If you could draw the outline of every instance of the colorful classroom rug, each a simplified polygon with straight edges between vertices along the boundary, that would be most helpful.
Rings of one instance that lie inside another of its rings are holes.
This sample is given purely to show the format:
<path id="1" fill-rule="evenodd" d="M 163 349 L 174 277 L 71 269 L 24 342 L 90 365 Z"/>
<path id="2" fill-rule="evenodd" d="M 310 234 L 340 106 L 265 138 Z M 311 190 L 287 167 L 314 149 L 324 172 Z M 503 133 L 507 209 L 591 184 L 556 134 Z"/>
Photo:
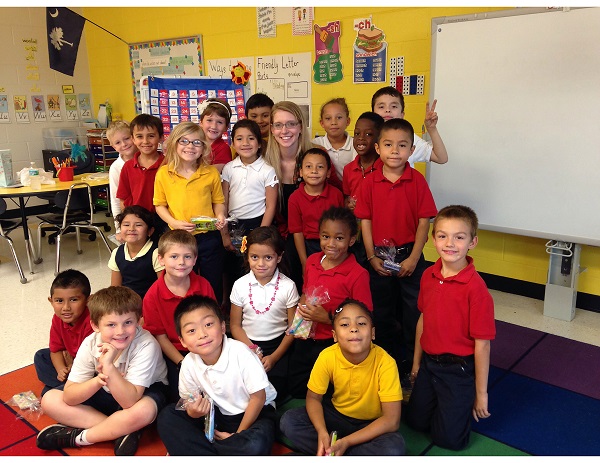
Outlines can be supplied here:
<path id="1" fill-rule="evenodd" d="M 400 428 L 410 456 L 515 456 L 519 455 L 556 456 L 572 455 L 577 456 L 600 455 L 600 427 L 598 419 L 600 415 L 600 348 L 557 336 L 503 322 L 497 321 L 497 339 L 492 342 L 489 384 L 489 398 L 491 417 L 474 424 L 469 446 L 463 451 L 449 451 L 433 445 L 428 434 L 415 432 L 403 423 Z M 78 449 L 65 449 L 61 451 L 42 451 L 35 446 L 37 432 L 55 421 L 46 416 L 19 418 L 18 409 L 5 403 L 16 393 L 31 390 L 39 397 L 42 388 L 32 365 L 0 376 L 0 456 L 92 456 L 113 455 L 113 444 L 109 442 Z M 153 425 L 144 432 L 137 455 L 163 456 L 167 453 Z M 285 455 L 292 452 L 290 443 L 280 436 L 271 455 Z M 292 400 L 284 405 L 280 411 L 302 405 L 304 401 Z"/>

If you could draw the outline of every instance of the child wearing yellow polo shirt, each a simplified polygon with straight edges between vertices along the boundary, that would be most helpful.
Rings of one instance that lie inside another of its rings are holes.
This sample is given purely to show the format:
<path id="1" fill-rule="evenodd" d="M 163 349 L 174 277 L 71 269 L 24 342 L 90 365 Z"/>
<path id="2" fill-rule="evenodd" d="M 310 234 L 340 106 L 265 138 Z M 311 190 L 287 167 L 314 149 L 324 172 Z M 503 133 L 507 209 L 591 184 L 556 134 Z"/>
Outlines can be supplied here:
<path id="1" fill-rule="evenodd" d="M 400 421 L 402 395 L 396 361 L 381 348 L 371 342 L 375 335 L 371 313 L 364 303 L 347 298 L 337 309 L 332 317 L 333 333 L 335 344 L 323 350 L 316 361 L 310 376 L 305 408 L 290 409 L 281 417 L 280 429 L 298 451 L 308 455 L 357 455 L 370 456 L 375 455 L 400 456 L 405 454 L 404 439 L 398 431 Z M 322 400 L 331 382 L 334 386 L 331 399 Z"/>
<path id="2" fill-rule="evenodd" d="M 157 213 L 168 225 L 172 229 L 182 229 L 194 234 L 198 247 L 198 256 L 193 270 L 210 282 L 218 302 L 222 301 L 222 283 L 224 248 L 219 230 L 225 225 L 226 210 L 220 175 L 216 168 L 210 164 L 211 150 L 203 131 L 197 124 L 190 122 L 182 122 L 176 126 L 169 136 L 166 150 L 165 165 L 161 166 L 156 174 L 153 201 Z M 216 226 L 218 230 L 197 230 L 191 218 L 205 216 L 217 219 Z"/>

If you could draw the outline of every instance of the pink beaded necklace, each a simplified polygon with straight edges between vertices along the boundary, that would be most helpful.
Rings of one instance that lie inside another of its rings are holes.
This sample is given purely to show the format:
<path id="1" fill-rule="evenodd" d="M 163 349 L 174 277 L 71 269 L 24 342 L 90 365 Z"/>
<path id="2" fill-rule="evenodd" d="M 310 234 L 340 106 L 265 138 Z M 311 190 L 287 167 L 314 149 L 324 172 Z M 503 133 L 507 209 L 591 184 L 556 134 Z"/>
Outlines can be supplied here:
<path id="1" fill-rule="evenodd" d="M 264 311 L 260 311 L 256 309 L 253 303 L 252 294 L 252 283 L 249 283 L 249 302 L 251 307 L 255 312 L 257 315 L 261 315 L 269 311 L 275 299 L 276 294 L 279 288 L 280 277 L 280 273 L 279 273 L 276 280 L 275 285 L 275 287 L 273 295 L 269 304 Z"/>

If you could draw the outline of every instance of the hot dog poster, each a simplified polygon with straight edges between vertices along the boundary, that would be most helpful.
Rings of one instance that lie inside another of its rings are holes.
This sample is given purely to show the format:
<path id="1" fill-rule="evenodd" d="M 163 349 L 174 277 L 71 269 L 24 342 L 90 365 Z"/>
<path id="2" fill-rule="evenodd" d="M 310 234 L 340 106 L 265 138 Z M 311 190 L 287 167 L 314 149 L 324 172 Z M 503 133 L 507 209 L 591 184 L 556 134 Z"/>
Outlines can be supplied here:
<path id="1" fill-rule="evenodd" d="M 341 81 L 343 77 L 342 70 L 342 64 L 340 60 L 339 40 L 341 32 L 340 25 L 340 21 L 333 21 L 324 26 L 314 24 L 315 44 L 315 62 L 313 66 L 314 76 L 314 82 L 319 84 L 332 83 Z"/>
<path id="2" fill-rule="evenodd" d="M 385 40 L 385 33 L 374 25 L 371 17 L 359 19 L 354 21 L 354 28 L 357 33 L 356 39 L 353 48 L 354 60 L 353 58 L 354 68 L 353 79 L 354 83 L 363 83 L 386 82 L 387 43 Z"/>

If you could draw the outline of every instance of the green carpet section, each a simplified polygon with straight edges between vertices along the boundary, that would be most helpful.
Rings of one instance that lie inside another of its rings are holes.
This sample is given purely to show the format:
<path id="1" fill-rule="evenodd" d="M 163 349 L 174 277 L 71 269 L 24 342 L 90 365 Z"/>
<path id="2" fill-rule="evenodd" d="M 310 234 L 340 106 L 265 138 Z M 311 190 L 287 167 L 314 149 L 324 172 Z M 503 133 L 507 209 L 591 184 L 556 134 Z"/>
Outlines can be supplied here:
<path id="1" fill-rule="evenodd" d="M 528 456 L 529 454 L 474 432 L 471 432 L 470 438 L 470 442 L 466 449 L 459 451 L 454 451 L 441 448 L 437 446 L 433 446 L 425 455 L 430 456 Z"/>

